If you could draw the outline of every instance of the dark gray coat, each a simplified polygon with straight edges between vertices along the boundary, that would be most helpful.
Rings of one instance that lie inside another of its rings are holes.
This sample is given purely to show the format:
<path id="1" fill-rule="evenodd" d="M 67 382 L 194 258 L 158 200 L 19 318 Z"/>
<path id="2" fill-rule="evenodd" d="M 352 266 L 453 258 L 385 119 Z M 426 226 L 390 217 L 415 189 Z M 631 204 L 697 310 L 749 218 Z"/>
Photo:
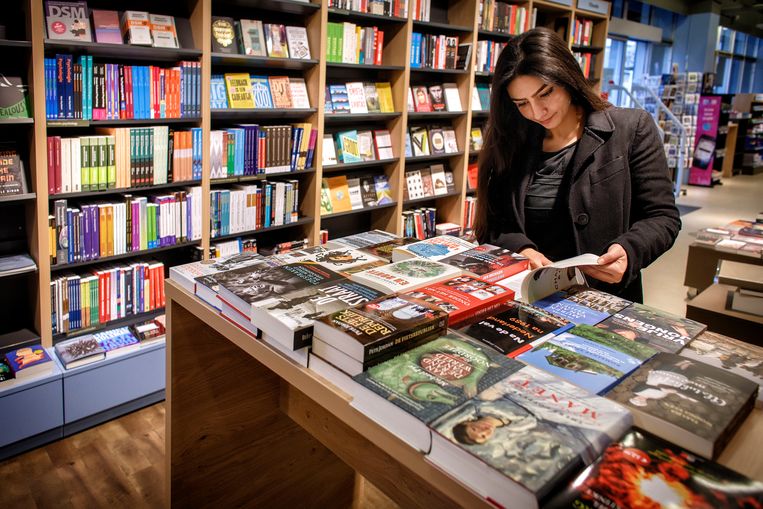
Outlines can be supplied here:
<path id="1" fill-rule="evenodd" d="M 640 300 L 640 271 L 671 247 L 682 225 L 672 191 L 672 184 L 662 142 L 652 118 L 643 110 L 613 108 L 590 114 L 570 166 L 566 171 L 560 195 L 568 194 L 568 214 L 560 215 L 559 220 L 567 222 L 572 230 L 578 254 L 586 253 L 603 254 L 614 242 L 622 245 L 628 256 L 628 267 L 620 285 L 594 284 L 601 289 Z M 536 245 L 524 233 L 524 201 L 531 176 L 537 165 L 540 147 L 530 144 L 525 164 L 501 181 L 490 183 L 491 202 L 502 212 L 489 218 L 491 243 L 516 251 Z"/>

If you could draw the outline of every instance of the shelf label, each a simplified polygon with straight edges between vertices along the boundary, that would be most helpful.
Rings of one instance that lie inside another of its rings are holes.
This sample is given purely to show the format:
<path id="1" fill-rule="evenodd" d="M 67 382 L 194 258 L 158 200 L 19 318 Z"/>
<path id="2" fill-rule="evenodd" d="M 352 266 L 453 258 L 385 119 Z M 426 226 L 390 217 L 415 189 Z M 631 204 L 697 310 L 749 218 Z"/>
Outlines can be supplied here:
<path id="1" fill-rule="evenodd" d="M 566 6 L 572 6 L 572 0 L 548 0 L 549 2 Z"/>
<path id="2" fill-rule="evenodd" d="M 577 9 L 583 10 L 604 15 L 608 15 L 609 11 L 609 2 L 598 0 L 578 0 L 577 5 Z"/>

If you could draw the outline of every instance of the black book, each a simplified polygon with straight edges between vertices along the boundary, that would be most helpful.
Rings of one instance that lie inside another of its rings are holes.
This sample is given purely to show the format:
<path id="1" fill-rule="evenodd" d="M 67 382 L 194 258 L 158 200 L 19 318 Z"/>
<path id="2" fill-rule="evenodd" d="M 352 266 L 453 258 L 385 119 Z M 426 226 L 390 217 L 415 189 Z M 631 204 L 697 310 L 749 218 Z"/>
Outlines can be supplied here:
<path id="1" fill-rule="evenodd" d="M 233 19 L 229 17 L 212 16 L 212 52 L 217 53 L 234 54 L 238 54 L 238 50 L 236 42 L 236 33 Z"/>
<path id="2" fill-rule="evenodd" d="M 15 149 L 10 149 L 4 150 L 0 149 L 0 196 L 23 194 L 28 192 L 25 174 L 24 167 L 19 155 Z"/>

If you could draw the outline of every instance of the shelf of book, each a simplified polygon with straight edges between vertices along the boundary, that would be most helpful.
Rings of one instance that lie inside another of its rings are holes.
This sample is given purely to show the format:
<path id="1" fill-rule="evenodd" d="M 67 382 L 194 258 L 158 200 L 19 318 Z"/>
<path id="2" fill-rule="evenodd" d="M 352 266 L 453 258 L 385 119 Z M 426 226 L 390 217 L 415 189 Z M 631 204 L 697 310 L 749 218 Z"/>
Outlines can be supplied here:
<path id="1" fill-rule="evenodd" d="M 348 216 L 367 213 L 373 212 L 379 210 L 391 208 L 397 206 L 397 202 L 388 203 L 371 207 L 366 207 L 358 209 L 340 212 L 333 213 L 320 216 L 322 220 L 333 219 Z"/>
<path id="2" fill-rule="evenodd" d="M 355 21 L 359 23 L 371 22 L 376 23 L 393 24 L 391 23 L 402 24 L 407 23 L 407 18 L 366 13 L 356 11 L 333 8 L 329 8 L 328 11 L 329 16 L 345 19 L 351 21 Z"/>
<path id="3" fill-rule="evenodd" d="M 428 21 L 414 20 L 413 23 L 413 27 L 414 31 L 421 30 L 429 31 L 434 31 L 459 34 L 464 33 L 473 33 L 473 27 L 469 26 Z"/>
<path id="4" fill-rule="evenodd" d="M 255 181 L 279 177 L 293 177 L 315 173 L 316 169 L 314 168 L 303 169 L 305 170 L 279 172 L 273 173 L 266 173 L 254 175 L 247 175 L 221 178 L 217 179 L 211 179 L 210 184 L 213 185 L 217 185 Z"/>
<path id="5" fill-rule="evenodd" d="M 466 114 L 466 111 L 434 111 L 430 112 L 408 112 L 408 119 L 412 121 L 423 120 L 437 120 L 452 119 Z"/>
<path id="6" fill-rule="evenodd" d="M 212 65 L 217 66 L 240 67 L 298 70 L 304 70 L 313 67 L 320 62 L 315 59 L 303 59 L 281 58 L 255 56 L 236 54 L 212 53 L 211 58 Z"/>
<path id="7" fill-rule="evenodd" d="M 405 159 L 407 163 L 413 163 L 435 161 L 463 155 L 464 151 L 460 151 L 451 153 L 433 154 L 422 156 L 414 156 L 406 157 Z"/>
<path id="8" fill-rule="evenodd" d="M 0 272 L 0 279 L 5 278 L 10 278 L 21 275 L 33 273 L 38 271 L 37 265 L 31 266 L 26 268 L 9 274 Z"/>
<path id="9" fill-rule="evenodd" d="M 450 198 L 461 195 L 461 191 L 455 191 L 444 194 L 429 196 L 413 199 L 403 201 L 403 206 L 406 207 L 422 203 L 431 202 L 441 199 L 446 198 Z"/>
<path id="10" fill-rule="evenodd" d="M 171 189 L 181 188 L 200 185 L 202 181 L 196 180 L 175 182 L 163 184 L 157 184 L 148 186 L 144 186 L 124 188 L 113 188 L 101 190 L 54 194 L 48 195 L 48 200 L 69 199 L 75 199 L 100 196 L 117 195 L 122 194 L 148 192 L 156 190 Z"/>
<path id="11" fill-rule="evenodd" d="M 175 125 L 180 124 L 186 124 L 193 125 L 198 124 L 202 119 L 198 117 L 182 117 L 178 118 L 163 118 L 141 119 L 121 119 L 99 120 L 47 120 L 47 128 L 78 128 L 101 127 L 140 126 L 165 125 L 171 124 Z"/>
<path id="12" fill-rule="evenodd" d="M 345 163 L 333 165 L 325 165 L 322 169 L 324 174 L 331 173 L 356 170 L 376 167 L 398 162 L 399 158 L 395 156 L 394 158 L 364 161 L 355 163 Z"/>
<path id="13" fill-rule="evenodd" d="M 364 71 L 403 71 L 406 67 L 395 65 L 377 65 L 358 63 L 346 63 L 328 62 L 326 65 L 327 71 L 331 71 L 333 69 L 350 69 Z"/>
<path id="14" fill-rule="evenodd" d="M 216 242 L 221 240 L 232 239 L 239 237 L 249 236 L 258 234 L 268 232 L 312 224 L 314 222 L 314 218 L 310 217 L 303 217 L 294 222 L 280 225 L 276 225 L 253 230 L 251 230 L 235 233 L 219 236 L 215 236 L 211 237 L 211 240 Z"/>
<path id="15" fill-rule="evenodd" d="M 265 10 L 287 14 L 303 15 L 310 15 L 321 9 L 320 3 L 295 0 L 215 0 L 216 4 L 232 6 L 243 8 Z"/>
<path id="16" fill-rule="evenodd" d="M 24 193 L 20 194 L 3 196 L 0 196 L 0 203 L 7 203 L 27 201 L 31 201 L 36 199 L 36 193 Z"/>
<path id="17" fill-rule="evenodd" d="M 161 307 L 144 313 L 134 314 L 125 317 L 99 324 L 86 328 L 73 330 L 67 333 L 60 333 L 53 335 L 52 339 L 54 345 L 61 341 L 109 329 L 113 329 L 140 323 L 154 318 L 165 313 L 165 308 Z"/>
<path id="18" fill-rule="evenodd" d="M 391 113 L 379 113 L 357 114 L 353 114 L 349 113 L 345 114 L 325 114 L 324 119 L 325 125 L 334 125 L 358 122 L 372 122 L 385 121 L 400 117 L 400 112 L 393 112 Z"/>
<path id="19" fill-rule="evenodd" d="M 316 108 L 288 108 L 256 109 L 235 109 L 230 108 L 226 109 L 210 109 L 211 120 L 230 120 L 241 121 L 271 119 L 302 119 L 317 112 Z"/>
<path id="20" fill-rule="evenodd" d="M 468 71 L 464 69 L 439 69 L 419 67 L 415 68 L 411 67 L 410 70 L 411 73 L 432 74 L 441 74 L 460 75 L 464 75 L 468 73 Z"/>
<path id="21" fill-rule="evenodd" d="M 66 270 L 94 265 L 122 259 L 149 256 L 158 253 L 199 245 L 200 241 L 196 241 L 182 242 L 167 246 L 137 251 L 131 251 L 126 253 L 83 261 L 70 263 L 64 263 L 51 265 L 51 273 L 54 273 Z"/>
<path id="22" fill-rule="evenodd" d="M 46 51 L 62 53 L 86 54 L 96 57 L 107 57 L 111 58 L 161 62 L 175 62 L 183 60 L 198 60 L 202 55 L 202 50 L 182 48 L 162 48 L 124 44 L 106 44 L 93 42 L 65 41 L 45 39 L 44 43 Z"/>

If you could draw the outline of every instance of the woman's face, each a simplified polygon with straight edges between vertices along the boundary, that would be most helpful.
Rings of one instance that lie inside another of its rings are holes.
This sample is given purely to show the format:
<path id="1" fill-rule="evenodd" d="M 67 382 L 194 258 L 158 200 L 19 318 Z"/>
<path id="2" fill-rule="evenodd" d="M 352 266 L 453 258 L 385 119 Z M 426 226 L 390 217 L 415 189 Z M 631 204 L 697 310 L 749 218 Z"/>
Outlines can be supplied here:
<path id="1" fill-rule="evenodd" d="M 564 87 L 546 82 L 535 76 L 522 75 L 512 79 L 507 88 L 509 96 L 524 117 L 541 125 L 548 130 L 558 127 L 567 116 L 576 112 L 571 107 L 571 97 Z"/>

